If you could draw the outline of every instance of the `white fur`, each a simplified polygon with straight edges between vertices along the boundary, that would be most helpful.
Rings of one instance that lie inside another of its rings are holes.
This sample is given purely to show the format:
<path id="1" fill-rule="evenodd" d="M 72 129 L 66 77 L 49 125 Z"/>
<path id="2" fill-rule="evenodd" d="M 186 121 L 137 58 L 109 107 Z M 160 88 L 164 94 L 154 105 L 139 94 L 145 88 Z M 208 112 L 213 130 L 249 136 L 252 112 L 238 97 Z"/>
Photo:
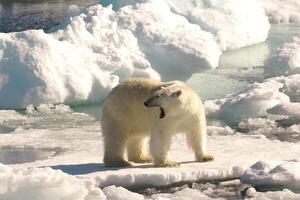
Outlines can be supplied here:
<path id="1" fill-rule="evenodd" d="M 101 123 L 105 146 L 104 165 L 113 167 L 128 166 L 131 164 L 124 160 L 124 153 L 127 148 L 129 161 L 138 162 L 146 162 L 150 161 L 150 157 L 144 154 L 144 139 L 150 135 L 150 151 L 154 164 L 158 166 L 174 166 L 178 165 L 176 162 L 168 160 L 168 152 L 172 135 L 178 132 L 186 134 L 188 144 L 194 150 L 196 161 L 206 161 L 213 160 L 213 157 L 207 154 L 205 145 L 206 143 L 206 123 L 204 107 L 201 100 L 194 90 L 184 83 L 179 81 L 173 81 L 164 83 L 148 79 L 134 78 L 120 84 L 110 92 L 104 103 L 101 120 Z M 164 108 L 166 114 L 164 118 L 160 118 L 160 107 Z M 146 102 L 151 106 L 148 107 L 143 104 Z"/>

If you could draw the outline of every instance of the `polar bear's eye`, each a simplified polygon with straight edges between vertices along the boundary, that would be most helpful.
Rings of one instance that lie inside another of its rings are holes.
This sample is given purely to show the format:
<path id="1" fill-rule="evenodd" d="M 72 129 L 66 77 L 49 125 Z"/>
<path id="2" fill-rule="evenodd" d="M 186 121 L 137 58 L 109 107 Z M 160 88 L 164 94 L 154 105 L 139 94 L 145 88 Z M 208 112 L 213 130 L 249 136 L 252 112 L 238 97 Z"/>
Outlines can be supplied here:
<path id="1" fill-rule="evenodd" d="M 155 95 L 156 99 L 157 98 L 161 97 L 159 95 Z"/>

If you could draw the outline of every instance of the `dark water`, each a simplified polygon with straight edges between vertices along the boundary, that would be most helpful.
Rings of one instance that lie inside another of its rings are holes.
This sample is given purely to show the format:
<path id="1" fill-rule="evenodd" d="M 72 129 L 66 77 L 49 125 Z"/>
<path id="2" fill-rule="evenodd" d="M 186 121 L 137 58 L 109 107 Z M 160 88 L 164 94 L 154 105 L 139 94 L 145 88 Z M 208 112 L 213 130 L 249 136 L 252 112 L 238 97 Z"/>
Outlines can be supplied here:
<path id="1" fill-rule="evenodd" d="M 58 25 L 60 21 L 64 20 L 64 14 L 70 5 L 76 5 L 80 7 L 86 7 L 97 4 L 99 0 L 0 0 L 0 32 L 16 32 L 31 29 L 44 29 L 45 32 L 47 32 L 54 26 Z"/>

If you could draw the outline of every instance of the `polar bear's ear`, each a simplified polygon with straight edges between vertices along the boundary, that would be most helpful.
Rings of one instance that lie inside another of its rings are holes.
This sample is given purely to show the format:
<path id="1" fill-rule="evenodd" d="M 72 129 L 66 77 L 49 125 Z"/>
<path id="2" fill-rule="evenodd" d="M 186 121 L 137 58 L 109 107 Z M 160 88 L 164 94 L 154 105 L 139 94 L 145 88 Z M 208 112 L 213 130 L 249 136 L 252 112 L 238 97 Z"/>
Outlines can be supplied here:
<path id="1" fill-rule="evenodd" d="M 177 97 L 181 96 L 182 92 L 181 90 L 177 90 L 176 92 L 172 93 L 172 97 Z"/>

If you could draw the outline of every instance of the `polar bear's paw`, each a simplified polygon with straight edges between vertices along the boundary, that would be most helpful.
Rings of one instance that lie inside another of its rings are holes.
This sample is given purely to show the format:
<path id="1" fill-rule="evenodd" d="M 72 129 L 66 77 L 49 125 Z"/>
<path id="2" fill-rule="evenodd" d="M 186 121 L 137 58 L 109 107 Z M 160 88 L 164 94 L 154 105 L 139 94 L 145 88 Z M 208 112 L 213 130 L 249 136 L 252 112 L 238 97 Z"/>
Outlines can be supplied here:
<path id="1" fill-rule="evenodd" d="M 113 161 L 109 161 L 105 162 L 105 167 L 123 167 L 121 168 L 126 167 L 130 167 L 134 165 L 130 162 L 123 160 L 115 160 Z"/>
<path id="2" fill-rule="evenodd" d="M 162 163 L 158 163 L 154 165 L 157 167 L 180 167 L 180 163 L 179 163 L 175 161 L 169 160 L 167 160 Z"/>
<path id="3" fill-rule="evenodd" d="M 214 160 L 214 157 L 211 155 L 205 155 L 203 156 L 202 156 L 198 158 L 197 159 L 198 162 L 209 162 Z"/>

